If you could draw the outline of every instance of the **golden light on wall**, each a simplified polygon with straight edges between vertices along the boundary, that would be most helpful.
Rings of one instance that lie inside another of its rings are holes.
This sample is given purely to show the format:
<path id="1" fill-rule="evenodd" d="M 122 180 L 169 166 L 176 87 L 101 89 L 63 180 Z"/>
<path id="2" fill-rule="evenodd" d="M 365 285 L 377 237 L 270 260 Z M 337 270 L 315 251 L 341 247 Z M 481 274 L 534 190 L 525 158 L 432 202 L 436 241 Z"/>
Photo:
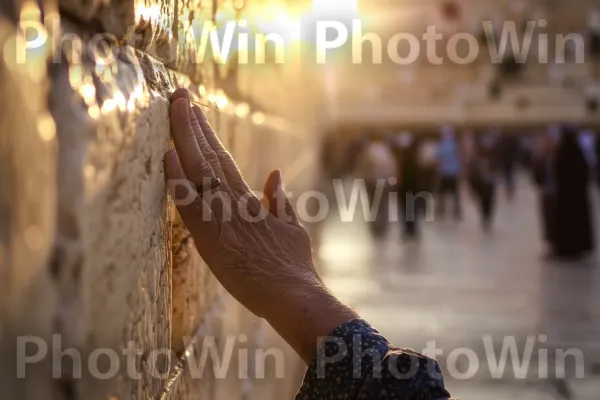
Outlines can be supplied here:
<path id="1" fill-rule="evenodd" d="M 240 118 L 245 118 L 249 113 L 250 109 L 248 104 L 246 103 L 240 103 L 235 106 L 235 114 Z"/>
<path id="2" fill-rule="evenodd" d="M 142 22 L 146 22 L 156 24 L 161 16 L 161 12 L 159 4 L 155 4 L 148 6 L 143 2 L 139 1 L 135 7 L 135 16 L 136 24 L 140 24 Z"/>

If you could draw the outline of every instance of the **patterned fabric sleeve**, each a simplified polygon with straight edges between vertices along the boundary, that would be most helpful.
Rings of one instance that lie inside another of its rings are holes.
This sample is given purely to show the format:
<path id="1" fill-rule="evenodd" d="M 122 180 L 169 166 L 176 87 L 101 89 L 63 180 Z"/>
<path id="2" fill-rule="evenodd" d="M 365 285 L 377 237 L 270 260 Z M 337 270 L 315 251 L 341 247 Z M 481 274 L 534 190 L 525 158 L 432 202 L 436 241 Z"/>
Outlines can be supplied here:
<path id="1" fill-rule="evenodd" d="M 396 400 L 446 400 L 451 396 L 445 389 L 443 378 L 438 363 L 434 360 L 412 351 L 393 347 L 390 343 L 365 321 L 355 320 L 346 323 L 337 328 L 319 346 L 317 356 L 310 366 L 296 400 L 361 399 Z"/>

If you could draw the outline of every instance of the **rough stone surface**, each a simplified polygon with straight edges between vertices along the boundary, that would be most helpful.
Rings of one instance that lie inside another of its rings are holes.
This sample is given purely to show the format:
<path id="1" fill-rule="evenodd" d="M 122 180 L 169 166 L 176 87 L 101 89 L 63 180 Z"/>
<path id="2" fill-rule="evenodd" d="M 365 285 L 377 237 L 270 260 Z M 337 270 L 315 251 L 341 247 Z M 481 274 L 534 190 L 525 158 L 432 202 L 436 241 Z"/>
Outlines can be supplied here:
<path id="1" fill-rule="evenodd" d="M 193 240 L 178 216 L 173 226 L 173 236 L 172 247 L 173 261 L 172 284 L 173 300 L 172 311 L 172 343 L 173 349 L 177 354 L 182 355 L 191 337 L 200 326 L 202 317 L 222 290 L 214 277 L 202 260 L 194 246 Z"/>
<path id="2" fill-rule="evenodd" d="M 64 342 L 81 350 L 87 355 L 99 348 L 115 349 L 120 355 L 130 341 L 144 353 L 136 362 L 142 380 L 127 379 L 124 372 L 114 379 L 106 381 L 92 379 L 69 382 L 81 399 L 104 398 L 110 395 L 120 398 L 158 397 L 163 387 L 163 380 L 152 378 L 152 349 L 170 349 L 171 281 L 170 228 L 168 205 L 161 159 L 169 146 L 168 102 L 158 89 L 156 77 L 146 80 L 138 59 L 129 48 L 124 47 L 107 75 L 85 56 L 83 66 L 60 64 L 53 70 L 52 112 L 56 121 L 60 147 L 58 168 L 59 180 L 58 234 L 54 259 L 61 302 L 55 317 Z M 73 27 L 65 23 L 63 27 L 68 32 Z"/>
<path id="3" fill-rule="evenodd" d="M 68 356 L 61 359 L 62 379 L 51 380 L 50 363 L 41 363 L 28 371 L 27 380 L 3 382 L 3 393 L 9 393 L 9 399 L 65 398 L 72 399 L 186 399 L 249 398 L 257 384 L 250 373 L 249 379 L 238 379 L 238 359 L 234 359 L 223 380 L 208 362 L 201 380 L 195 374 L 203 352 L 204 339 L 215 338 L 220 355 L 226 349 L 228 336 L 236 340 L 234 348 L 270 345 L 258 339 L 266 329 L 264 321 L 258 320 L 226 293 L 203 262 L 169 200 L 162 165 L 163 155 L 170 145 L 168 111 L 168 97 L 175 87 L 189 87 L 193 100 L 203 104 L 209 120 L 233 155 L 253 188 L 260 190 L 269 170 L 288 164 L 298 171 L 306 171 L 294 161 L 309 139 L 301 135 L 287 135 L 278 120 L 265 114 L 253 119 L 253 110 L 224 96 L 226 88 L 220 88 L 211 63 L 188 64 L 179 47 L 179 59 L 161 62 L 150 55 L 159 55 L 161 39 L 173 49 L 173 40 L 155 25 L 137 21 L 138 31 L 144 33 L 143 44 L 134 49 L 125 45 L 108 47 L 116 59 L 107 66 L 96 64 L 87 44 L 100 29 L 119 34 L 129 22 L 136 19 L 136 2 L 79 2 L 60 0 L 62 34 L 77 34 L 84 45 L 81 55 L 72 47 L 63 48 L 62 62 L 47 65 L 44 57 L 26 67 L 8 64 L 5 55 L 0 64 L 0 125 L 7 134 L 0 137 L 0 290 L 8 295 L 0 296 L 0 329 L 9 338 L 27 331 L 49 340 L 52 333 L 60 334 L 61 349 L 74 348 L 81 352 L 83 367 L 97 348 L 111 349 L 122 355 L 129 343 L 140 352 L 132 366 L 141 374 L 138 380 L 128 375 L 125 357 L 120 358 L 120 368 L 114 379 L 94 379 L 84 370 L 83 379 L 72 379 L 78 372 Z M 165 18 L 172 18 L 175 31 L 190 29 L 192 21 L 213 17 L 213 2 L 183 1 L 145 2 L 145 8 L 166 7 Z M 181 376 L 177 376 L 177 361 L 193 336 L 198 340 L 190 349 L 197 358 L 185 360 Z M 14 28 L 0 19 L 0 47 L 14 35 Z M 0 356 L 0 375 L 14 367 L 14 361 Z M 294 184 L 299 173 L 284 169 L 287 182 Z M 157 349 L 169 350 L 169 355 L 154 363 Z M 283 391 L 272 387 L 262 399 Z M 15 351 L 6 340 L 0 351 Z M 109 367 L 99 362 L 100 372 Z"/>
<path id="4" fill-rule="evenodd" d="M 174 38 L 177 40 L 175 48 L 170 54 L 174 56 L 164 61 L 170 67 L 187 75 L 196 83 L 207 85 L 213 84 L 215 75 L 214 64 L 207 51 L 205 59 L 199 50 L 201 35 L 201 31 L 205 23 L 210 23 L 214 20 L 213 13 L 213 0 L 173 0 L 175 4 L 175 14 L 173 28 Z M 164 57 L 164 53 L 159 56 Z"/>
<path id="5" fill-rule="evenodd" d="M 209 51 L 205 60 L 197 51 L 201 30 L 205 22 L 213 22 L 213 0 L 92 0 L 85 2 L 74 0 L 60 0 L 61 7 L 72 17 L 90 23 L 99 32 L 109 34 L 149 54 L 175 70 L 188 75 L 196 83 L 211 83 L 214 78 L 214 64 Z"/>
<path id="6" fill-rule="evenodd" d="M 58 0 L 62 11 L 68 13 L 70 17 L 79 20 L 97 28 L 99 32 L 115 35 L 119 39 L 134 32 L 141 35 L 141 40 L 136 42 L 140 49 L 153 49 L 164 54 L 165 49 L 172 40 L 172 30 L 174 15 L 174 1 L 168 0 Z"/>

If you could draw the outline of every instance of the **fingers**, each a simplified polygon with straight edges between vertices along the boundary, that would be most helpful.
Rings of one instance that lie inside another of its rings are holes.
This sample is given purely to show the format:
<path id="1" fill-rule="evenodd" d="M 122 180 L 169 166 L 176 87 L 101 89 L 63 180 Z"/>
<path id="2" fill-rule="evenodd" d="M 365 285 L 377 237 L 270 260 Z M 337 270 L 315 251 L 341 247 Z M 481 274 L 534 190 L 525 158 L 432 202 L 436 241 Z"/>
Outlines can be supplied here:
<path id="1" fill-rule="evenodd" d="M 209 162 L 213 168 L 218 177 L 223 180 L 226 180 L 226 177 L 224 173 L 217 154 L 207 140 L 207 139 L 197 117 L 197 114 L 202 112 L 198 106 L 194 105 L 192 108 L 193 112 L 190 113 L 192 127 L 193 129 L 201 151 L 205 157 Z"/>
<path id="2" fill-rule="evenodd" d="M 193 232 L 200 232 L 203 234 L 218 235 L 218 224 L 211 209 L 197 193 L 195 189 L 190 185 L 182 166 L 177 152 L 173 150 L 169 150 L 166 154 L 164 160 L 164 168 L 168 187 L 174 202 L 187 227 Z"/>
<path id="3" fill-rule="evenodd" d="M 241 192 L 245 192 L 249 190 L 235 162 L 229 152 L 225 148 L 208 122 L 204 113 L 199 106 L 193 107 L 193 111 L 206 141 L 216 154 L 220 163 L 224 175 L 226 180 L 232 188 L 236 189 Z"/>
<path id="4" fill-rule="evenodd" d="M 269 212 L 271 214 L 277 217 L 277 202 L 273 199 L 276 199 L 278 187 L 281 186 L 281 175 L 278 169 L 277 171 L 272 171 L 268 176 L 264 186 L 263 193 L 264 195 L 261 201 L 263 205 Z"/>
<path id="5" fill-rule="evenodd" d="M 190 122 L 200 150 L 211 166 L 216 176 L 222 180 L 226 180 L 224 175 L 216 153 L 207 141 L 199 122 L 196 116 L 196 112 L 190 112 Z M 172 103 L 180 99 L 184 99 L 190 101 L 189 91 L 184 88 L 179 88 L 172 94 L 171 99 Z M 201 112 L 198 106 L 192 106 L 197 109 Z"/>
<path id="6" fill-rule="evenodd" d="M 281 173 L 278 169 L 270 173 L 266 180 L 263 192 L 266 200 L 263 204 L 268 211 L 273 215 L 284 222 L 299 225 L 299 221 L 296 213 L 289 199 L 286 195 L 283 189 L 283 183 Z"/>
<path id="7" fill-rule="evenodd" d="M 175 90 L 171 96 L 170 101 L 172 103 L 179 99 L 183 98 L 184 99 L 190 100 L 189 92 L 187 89 L 183 88 L 179 88 Z"/>
<path id="8" fill-rule="evenodd" d="M 177 98 L 172 103 L 170 108 L 171 128 L 171 134 L 185 175 L 198 187 L 203 187 L 203 182 L 215 177 L 215 173 L 211 165 L 200 150 L 198 142 L 191 123 L 189 101 L 185 98 Z"/>
<path id="9" fill-rule="evenodd" d="M 208 122 L 204 113 L 201 108 L 196 106 L 194 110 L 195 115 L 202 130 L 207 141 L 213 150 L 221 157 L 225 155 L 225 154 L 229 155 L 227 151 L 222 144 Z"/>

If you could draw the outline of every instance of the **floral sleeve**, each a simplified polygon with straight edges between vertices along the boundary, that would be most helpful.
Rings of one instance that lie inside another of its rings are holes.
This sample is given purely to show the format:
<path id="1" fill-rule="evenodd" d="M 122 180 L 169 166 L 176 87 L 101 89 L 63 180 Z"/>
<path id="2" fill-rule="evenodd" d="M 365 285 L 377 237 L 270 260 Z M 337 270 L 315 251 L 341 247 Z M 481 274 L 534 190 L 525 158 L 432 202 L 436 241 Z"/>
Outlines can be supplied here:
<path id="1" fill-rule="evenodd" d="M 346 323 L 335 329 L 329 337 L 325 338 L 319 347 L 317 356 L 310 366 L 296 400 L 356 399 L 443 400 L 450 398 L 449 392 L 445 391 L 443 378 L 438 363 L 434 360 L 410 350 L 395 348 L 369 324 L 362 320 L 355 320 Z"/>

